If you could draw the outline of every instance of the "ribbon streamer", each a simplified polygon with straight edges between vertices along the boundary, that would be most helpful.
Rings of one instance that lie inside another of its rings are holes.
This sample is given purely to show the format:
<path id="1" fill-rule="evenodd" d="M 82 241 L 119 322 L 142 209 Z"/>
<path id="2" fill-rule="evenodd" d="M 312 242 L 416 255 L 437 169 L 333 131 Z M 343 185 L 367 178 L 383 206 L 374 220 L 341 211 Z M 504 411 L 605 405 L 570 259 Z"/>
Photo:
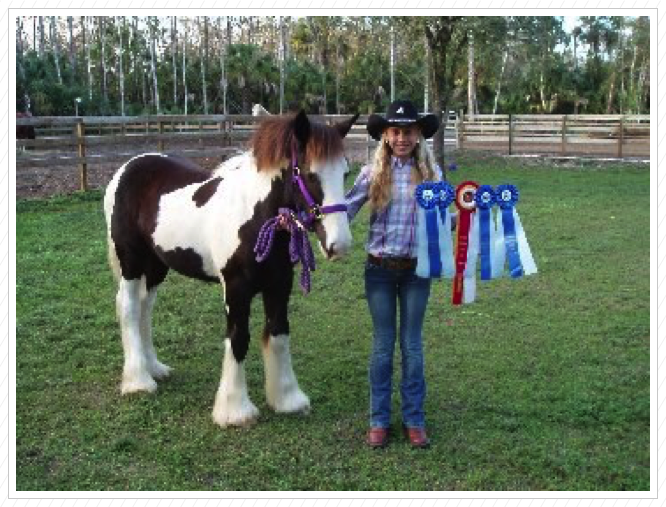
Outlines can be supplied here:
<path id="1" fill-rule="evenodd" d="M 454 192 L 453 187 L 446 182 L 433 182 L 427 181 L 422 183 L 416 188 L 415 195 L 418 204 L 417 237 L 417 258 L 416 275 L 423 278 L 453 277 L 454 273 L 453 253 L 451 233 L 451 220 L 448 207 L 453 200 Z"/>
<path id="2" fill-rule="evenodd" d="M 523 227 L 516 209 L 516 205 L 519 199 L 518 189 L 513 185 L 505 184 L 497 187 L 495 196 L 501 212 L 497 214 L 496 223 L 497 234 L 495 243 L 494 266 L 494 276 L 501 276 L 504 270 L 505 262 L 508 262 L 510 277 L 515 278 L 536 273 L 537 269 Z"/>
<path id="3" fill-rule="evenodd" d="M 441 181 L 435 184 L 435 190 L 438 195 L 437 205 L 439 210 L 440 220 L 439 244 L 442 267 L 442 276 L 450 279 L 454 277 L 455 273 L 455 267 L 453 253 L 453 243 L 451 231 L 451 215 L 449 211 L 449 207 L 455 198 L 455 190 L 452 185 L 445 181 Z"/>
<path id="4" fill-rule="evenodd" d="M 477 190 L 475 197 L 475 201 L 477 209 L 477 215 L 475 219 L 478 224 L 478 234 L 480 261 L 480 276 L 482 280 L 489 280 L 493 278 L 493 269 L 495 242 L 495 225 L 492 219 L 492 207 L 496 202 L 494 189 L 488 185 L 481 185 Z"/>
<path id="5" fill-rule="evenodd" d="M 475 265 L 472 269 L 467 269 L 468 257 L 475 262 L 475 255 L 471 255 L 477 247 L 475 243 L 470 245 L 470 230 L 472 227 L 472 219 L 476 208 L 476 204 L 474 199 L 478 186 L 477 182 L 467 181 L 460 184 L 456 189 L 456 193 L 455 204 L 459 211 L 458 216 L 458 224 L 455 263 L 455 274 L 453 286 L 453 296 L 452 303 L 457 306 L 463 302 L 463 293 L 465 281 L 468 285 L 466 301 L 475 294 Z"/>

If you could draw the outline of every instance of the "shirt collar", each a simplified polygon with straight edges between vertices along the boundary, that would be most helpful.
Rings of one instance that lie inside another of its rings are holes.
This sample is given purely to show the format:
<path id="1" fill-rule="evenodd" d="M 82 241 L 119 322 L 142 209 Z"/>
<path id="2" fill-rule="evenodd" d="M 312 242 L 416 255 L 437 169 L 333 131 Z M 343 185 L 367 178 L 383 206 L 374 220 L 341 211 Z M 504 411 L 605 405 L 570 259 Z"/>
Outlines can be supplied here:
<path id="1" fill-rule="evenodd" d="M 411 168 L 413 164 L 413 158 L 408 159 L 406 162 L 402 162 L 398 157 L 392 156 L 392 166 L 397 169 Z"/>

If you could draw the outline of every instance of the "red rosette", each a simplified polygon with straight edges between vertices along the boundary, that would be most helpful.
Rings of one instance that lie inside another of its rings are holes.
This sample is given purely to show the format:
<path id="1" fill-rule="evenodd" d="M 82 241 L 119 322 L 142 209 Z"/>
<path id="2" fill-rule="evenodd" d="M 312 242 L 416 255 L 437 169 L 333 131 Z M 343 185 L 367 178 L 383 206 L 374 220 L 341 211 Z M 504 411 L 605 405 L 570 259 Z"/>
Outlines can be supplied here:
<path id="1" fill-rule="evenodd" d="M 456 271 L 453 283 L 453 304 L 458 305 L 462 304 L 464 273 L 466 267 L 469 242 L 469 235 L 473 214 L 476 210 L 475 194 L 480 184 L 472 181 L 465 181 L 457 186 L 455 196 L 455 204 L 458 210 L 458 218 L 455 263 Z"/>

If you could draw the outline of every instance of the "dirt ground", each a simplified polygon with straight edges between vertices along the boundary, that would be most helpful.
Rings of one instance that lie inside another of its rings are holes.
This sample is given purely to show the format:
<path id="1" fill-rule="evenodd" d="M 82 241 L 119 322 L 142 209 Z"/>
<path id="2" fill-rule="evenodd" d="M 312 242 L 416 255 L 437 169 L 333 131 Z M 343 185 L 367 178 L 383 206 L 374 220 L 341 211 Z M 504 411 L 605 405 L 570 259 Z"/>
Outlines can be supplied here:
<path id="1" fill-rule="evenodd" d="M 59 165 L 29 168 L 18 166 L 16 176 L 16 199 L 41 198 L 59 194 L 69 194 L 79 190 L 79 168 L 75 165 Z M 548 157 L 588 157 L 613 158 L 617 156 L 617 146 L 582 145 L 570 145 L 565 154 L 558 147 L 554 150 L 553 145 L 526 144 L 514 146 L 514 154 L 542 154 L 539 160 Z M 90 189 L 99 189 L 106 186 L 122 162 L 120 163 L 94 163 L 88 165 L 88 184 Z M 497 155 L 508 155 L 508 147 L 499 143 L 474 143 L 474 146 L 465 147 L 465 154 L 476 153 L 481 157 Z M 345 149 L 348 159 L 352 162 L 366 163 L 367 151 L 365 144 L 348 143 Z M 632 159 L 649 159 L 649 145 L 641 144 L 627 144 L 623 149 L 623 156 Z M 225 160 L 223 156 L 192 159 L 206 169 L 212 170 Z M 178 154 L 178 146 L 172 146 L 166 152 Z M 154 151 L 148 147 L 145 152 Z M 449 156 L 456 156 L 449 151 Z"/>
<path id="2" fill-rule="evenodd" d="M 42 167 L 21 167 L 19 162 L 16 174 L 16 193 L 17 199 L 34 198 L 42 198 L 54 195 L 75 193 L 80 189 L 79 167 L 73 164 Z M 89 189 L 99 189 L 105 187 L 123 162 L 116 163 L 90 163 L 87 168 Z M 352 144 L 344 148 L 348 161 L 366 163 L 366 150 L 365 145 Z M 222 156 L 214 156 L 191 159 L 205 169 L 212 170 L 221 164 L 228 157 Z M 170 146 L 166 151 L 167 153 L 178 154 L 178 146 Z M 136 150 L 137 153 L 148 152 L 155 152 L 154 148 L 146 147 L 146 150 Z M 242 152 L 243 146 L 238 146 L 238 152 Z M 19 158 L 23 154 L 17 154 Z"/>

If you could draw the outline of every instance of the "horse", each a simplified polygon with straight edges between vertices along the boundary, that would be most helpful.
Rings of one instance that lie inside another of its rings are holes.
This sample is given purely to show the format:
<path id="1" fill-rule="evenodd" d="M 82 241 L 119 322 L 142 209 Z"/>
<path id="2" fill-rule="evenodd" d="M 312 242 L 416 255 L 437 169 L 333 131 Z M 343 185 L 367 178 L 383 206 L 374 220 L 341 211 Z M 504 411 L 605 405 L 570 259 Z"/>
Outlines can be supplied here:
<path id="1" fill-rule="evenodd" d="M 28 139 L 33 140 L 36 138 L 35 129 L 33 125 L 16 125 L 16 139 Z M 29 112 L 22 113 L 17 111 L 16 116 L 17 119 L 22 118 L 31 118 L 32 114 Z M 25 146 L 21 149 L 25 150 Z"/>
<path id="2" fill-rule="evenodd" d="M 310 399 L 300 388 L 291 364 L 288 304 L 292 289 L 294 270 L 293 243 L 296 233 L 303 233 L 308 248 L 307 232 L 314 232 L 324 257 L 333 260 L 343 257 L 351 247 L 351 236 L 344 198 L 343 180 L 347 165 L 342 141 L 359 115 L 331 126 L 311 122 L 303 110 L 296 114 L 268 117 L 262 121 L 251 141 L 249 150 L 224 162 L 212 173 L 187 160 L 166 154 L 144 154 L 129 160 L 116 172 L 105 191 L 104 206 L 107 228 L 109 263 L 118 283 L 116 310 L 120 325 L 124 355 L 121 393 L 154 392 L 158 381 L 167 377 L 172 369 L 158 359 L 153 345 L 151 318 L 157 290 L 170 269 L 189 277 L 220 284 L 223 292 L 227 325 L 222 373 L 212 415 L 215 423 L 222 427 L 247 425 L 255 421 L 260 413 L 248 395 L 244 364 L 250 341 L 249 318 L 251 301 L 257 294 L 262 294 L 265 317 L 262 346 L 265 369 L 265 395 L 269 407 L 279 413 L 307 413 L 310 409 Z M 270 231 L 270 249 L 261 257 L 255 252 L 260 237 L 266 238 L 266 226 L 279 217 L 281 225 Z"/>

